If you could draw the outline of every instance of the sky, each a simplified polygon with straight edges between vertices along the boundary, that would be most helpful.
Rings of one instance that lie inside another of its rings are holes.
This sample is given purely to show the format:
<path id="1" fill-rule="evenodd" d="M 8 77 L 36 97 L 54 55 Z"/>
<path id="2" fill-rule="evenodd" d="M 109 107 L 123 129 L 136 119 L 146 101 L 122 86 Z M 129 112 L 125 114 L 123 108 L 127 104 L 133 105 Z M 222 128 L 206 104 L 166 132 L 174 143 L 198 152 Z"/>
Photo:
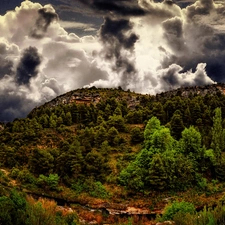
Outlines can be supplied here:
<path id="1" fill-rule="evenodd" d="M 16 118 L 23 118 L 34 108 L 64 93 L 78 88 L 95 86 L 105 88 L 116 88 L 120 86 L 125 90 L 129 89 L 136 92 L 146 94 L 155 94 L 186 86 L 206 85 L 225 81 L 225 0 L 161 0 L 39 0 L 35 1 L 7 0 L 1 0 L 0 19 L 0 121 L 11 121 Z"/>

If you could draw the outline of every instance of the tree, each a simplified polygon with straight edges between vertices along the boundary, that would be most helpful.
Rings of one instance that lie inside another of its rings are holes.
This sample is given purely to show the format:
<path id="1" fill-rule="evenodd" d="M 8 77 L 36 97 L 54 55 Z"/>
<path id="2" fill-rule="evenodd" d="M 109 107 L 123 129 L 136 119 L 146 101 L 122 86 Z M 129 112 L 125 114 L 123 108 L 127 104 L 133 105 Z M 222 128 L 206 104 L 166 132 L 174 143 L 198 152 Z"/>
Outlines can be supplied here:
<path id="1" fill-rule="evenodd" d="M 93 150 L 87 154 L 85 158 L 86 169 L 86 173 L 89 177 L 93 177 L 100 181 L 104 181 L 106 177 L 109 173 L 110 172 L 110 168 L 107 162 L 105 157 L 104 157 L 98 152 L 94 150 Z"/>
<path id="2" fill-rule="evenodd" d="M 57 119 L 57 123 L 56 121 L 57 125 L 57 127 L 61 127 L 59 126 L 63 124 L 63 120 L 61 116 L 60 115 Z"/>
<path id="3" fill-rule="evenodd" d="M 135 162 L 133 162 L 129 164 L 128 167 L 121 171 L 120 175 L 119 176 L 119 182 L 123 185 L 127 187 L 128 189 L 138 191 L 143 191 L 144 187 L 143 174 L 141 167 L 140 169 Z"/>
<path id="4" fill-rule="evenodd" d="M 9 197 L 5 196 L 1 196 L 0 199 L 0 208 L 3 210 L 0 210 L 0 224 L 3 225 L 3 224 L 6 225 L 24 225 L 25 223 L 24 224 L 26 217 L 26 206 L 27 206 L 25 198 L 16 191 L 14 190 L 13 189 L 10 193 Z"/>
<path id="5" fill-rule="evenodd" d="M 109 145 L 108 141 L 104 141 L 101 145 L 100 149 L 100 153 L 107 159 L 108 159 L 110 155 L 111 147 Z"/>
<path id="6" fill-rule="evenodd" d="M 178 110 L 176 110 L 175 113 L 174 113 L 170 123 L 171 127 L 171 133 L 173 137 L 177 140 L 179 140 L 181 137 L 181 133 L 184 129 L 184 126 L 181 114 L 182 113 Z"/>
<path id="7" fill-rule="evenodd" d="M 67 175 L 72 176 L 75 178 L 79 177 L 81 175 L 83 167 L 84 161 L 80 145 L 80 142 L 76 139 L 75 139 L 72 144 L 68 145 L 69 144 L 65 143 L 65 147 L 62 149 L 64 150 L 57 159 L 57 164 L 58 174 L 62 175 L 60 176 Z"/>
<path id="8" fill-rule="evenodd" d="M 64 123 L 66 123 L 64 124 L 68 126 L 72 125 L 72 117 L 70 112 L 67 112 L 65 118 Z"/>
<path id="9" fill-rule="evenodd" d="M 155 154 L 153 157 L 152 162 L 151 160 L 149 171 L 148 178 L 150 186 L 151 187 L 155 190 L 162 190 L 166 188 L 167 184 L 167 175 L 165 167 L 164 167 L 162 159 L 160 154 Z"/>
<path id="10" fill-rule="evenodd" d="M 174 140 L 170 133 L 170 130 L 167 128 L 163 127 L 163 128 L 154 132 L 150 141 L 149 151 L 153 154 L 158 153 L 162 153 L 166 151 L 172 151 L 173 149 Z"/>
<path id="11" fill-rule="evenodd" d="M 192 119 L 189 107 L 187 107 L 184 112 L 183 117 L 184 126 L 187 127 L 189 127 L 192 123 Z"/>
<path id="12" fill-rule="evenodd" d="M 100 146 L 102 143 L 103 142 L 106 140 L 107 140 L 107 133 L 106 129 L 102 126 L 100 126 L 100 127 L 96 133 L 95 136 L 95 144 L 96 146 Z"/>
<path id="13" fill-rule="evenodd" d="M 143 131 L 138 127 L 136 127 L 132 129 L 131 132 L 131 143 L 134 144 L 140 143 L 143 142 L 144 138 Z"/>
<path id="14" fill-rule="evenodd" d="M 152 117 L 148 122 L 145 128 L 144 133 L 145 144 L 145 148 L 149 149 L 150 147 L 150 143 L 149 141 L 151 140 L 153 133 L 157 130 L 159 130 L 163 127 L 161 127 L 159 119 L 155 118 L 157 117 Z"/>
<path id="15" fill-rule="evenodd" d="M 123 115 L 114 115 L 109 117 L 109 121 L 106 123 L 110 126 L 108 127 L 112 127 L 114 126 L 118 131 L 123 132 L 126 130 L 125 122 L 123 117 L 121 116 Z"/>
<path id="16" fill-rule="evenodd" d="M 105 120 L 108 120 L 109 116 L 113 115 L 112 114 L 112 110 L 110 105 L 108 104 L 107 104 L 104 110 L 104 116 Z"/>
<path id="17" fill-rule="evenodd" d="M 15 149 L 4 144 L 1 144 L 0 147 L 0 163 L 1 163 L 5 166 L 11 168 L 16 165 L 17 161 L 16 163 L 15 156 Z"/>
<path id="18" fill-rule="evenodd" d="M 42 114 L 39 120 L 39 123 L 43 126 L 41 127 L 45 128 L 49 127 L 49 116 L 46 114 Z"/>
<path id="19" fill-rule="evenodd" d="M 54 166 L 54 158 L 49 152 L 44 149 L 40 149 L 36 148 L 32 151 L 32 153 L 29 160 L 29 164 L 31 171 L 35 174 L 47 174 L 53 170 Z"/>
<path id="20" fill-rule="evenodd" d="M 224 148 L 223 137 L 222 119 L 221 112 L 221 108 L 216 108 L 215 111 L 215 116 L 213 117 L 213 121 L 212 136 L 211 147 L 214 151 L 215 155 L 217 159 L 220 159 L 221 153 L 222 152 Z"/>
<path id="21" fill-rule="evenodd" d="M 49 119 L 49 127 L 52 128 L 56 128 L 57 126 L 56 120 L 57 122 L 57 116 L 53 114 L 52 114 Z"/>
<path id="22" fill-rule="evenodd" d="M 112 127 L 108 130 L 107 137 L 108 142 L 111 146 L 115 146 L 117 143 L 116 142 L 116 138 L 117 138 L 119 133 L 115 127 Z"/>
<path id="23" fill-rule="evenodd" d="M 194 123 L 195 126 L 197 119 L 201 118 L 202 112 L 201 114 L 201 109 L 199 103 L 199 101 L 195 98 L 191 101 L 190 106 L 191 114 L 193 123 Z"/>
<path id="24" fill-rule="evenodd" d="M 158 118 L 162 123 L 165 122 L 165 116 L 166 118 L 165 114 L 166 115 L 162 105 L 161 102 L 155 102 L 153 103 L 152 114 Z"/>
<path id="25" fill-rule="evenodd" d="M 168 121 L 170 121 L 172 117 L 175 110 L 175 103 L 173 101 L 169 100 L 167 100 L 165 104 L 163 106 L 165 113 L 167 122 Z"/>
<path id="26" fill-rule="evenodd" d="M 186 156 L 188 156 L 195 160 L 199 159 L 201 156 L 202 149 L 201 146 L 201 136 L 200 132 L 199 132 L 192 126 L 188 127 L 190 128 L 185 128 L 185 129 L 182 133 L 182 137 L 180 140 L 181 152 Z"/>
<path id="27" fill-rule="evenodd" d="M 113 114 L 117 115 L 121 115 L 122 117 L 122 112 L 119 106 L 115 109 L 115 110 Z"/>

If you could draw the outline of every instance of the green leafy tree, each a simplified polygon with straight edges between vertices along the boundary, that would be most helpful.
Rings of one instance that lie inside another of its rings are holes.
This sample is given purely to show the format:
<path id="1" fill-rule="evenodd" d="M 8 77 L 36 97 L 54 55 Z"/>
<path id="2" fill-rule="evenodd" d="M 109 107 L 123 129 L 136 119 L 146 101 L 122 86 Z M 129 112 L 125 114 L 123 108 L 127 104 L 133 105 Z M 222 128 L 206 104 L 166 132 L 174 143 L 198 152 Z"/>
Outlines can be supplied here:
<path id="1" fill-rule="evenodd" d="M 145 128 L 144 133 L 145 144 L 145 148 L 148 149 L 150 148 L 150 141 L 154 132 L 161 129 L 163 127 L 161 127 L 159 119 L 155 118 L 157 117 L 152 117 L 148 122 Z"/>
<path id="2" fill-rule="evenodd" d="M 170 131 L 169 129 L 164 127 L 165 128 L 161 128 L 161 129 L 154 132 L 150 141 L 150 146 L 149 151 L 153 152 L 151 153 L 153 154 L 158 153 L 162 153 L 166 151 L 172 151 L 174 146 L 174 140 L 170 133 Z"/>
<path id="3" fill-rule="evenodd" d="M 1 196 L 0 199 L 0 208 L 3 210 L 0 210 L 0 224 L 5 225 L 24 225 L 24 223 L 26 219 L 26 202 L 24 197 L 14 190 L 13 189 L 10 193 L 9 197 L 5 196 Z"/>
<path id="4" fill-rule="evenodd" d="M 137 162 L 133 162 L 129 164 L 128 167 L 122 170 L 119 176 L 119 182 L 123 185 L 127 187 L 128 189 L 138 191 L 143 191 L 145 186 L 143 176 L 143 170 L 135 163 Z"/>
<path id="5" fill-rule="evenodd" d="M 181 152 L 184 153 L 185 156 L 189 156 L 191 158 L 195 160 L 198 160 L 201 156 L 202 151 L 201 140 L 201 134 L 192 126 L 188 127 L 190 128 L 185 128 L 185 129 L 182 133 L 182 137 L 180 140 Z"/>

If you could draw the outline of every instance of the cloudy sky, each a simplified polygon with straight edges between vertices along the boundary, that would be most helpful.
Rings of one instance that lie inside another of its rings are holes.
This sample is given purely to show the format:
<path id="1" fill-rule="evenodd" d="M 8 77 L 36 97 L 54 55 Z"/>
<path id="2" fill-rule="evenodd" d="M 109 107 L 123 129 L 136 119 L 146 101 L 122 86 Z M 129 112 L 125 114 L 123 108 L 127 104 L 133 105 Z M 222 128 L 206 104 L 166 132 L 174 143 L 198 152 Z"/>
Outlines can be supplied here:
<path id="1" fill-rule="evenodd" d="M 0 19 L 0 121 L 8 121 L 25 116 L 35 107 L 59 95 L 71 90 L 83 87 L 116 87 L 121 86 L 124 90 L 129 89 L 136 92 L 154 94 L 180 87 L 210 84 L 225 81 L 225 0 L 163 0 L 39 0 L 35 1 L 7 0 L 1 0 Z"/>

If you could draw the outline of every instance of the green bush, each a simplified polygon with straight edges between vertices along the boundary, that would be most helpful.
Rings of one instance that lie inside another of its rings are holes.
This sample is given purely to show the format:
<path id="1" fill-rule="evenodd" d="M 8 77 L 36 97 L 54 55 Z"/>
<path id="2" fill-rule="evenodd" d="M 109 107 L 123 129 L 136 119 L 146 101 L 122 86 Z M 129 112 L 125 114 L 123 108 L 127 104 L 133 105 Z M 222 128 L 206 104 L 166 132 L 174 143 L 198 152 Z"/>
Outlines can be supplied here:
<path id="1" fill-rule="evenodd" d="M 49 174 L 49 176 L 45 176 L 41 174 L 41 176 L 40 174 L 37 180 L 37 185 L 45 189 L 54 190 L 59 190 L 58 187 L 59 178 L 58 174 Z"/>
<path id="2" fill-rule="evenodd" d="M 101 198 L 105 199 L 106 198 L 110 195 L 109 194 L 105 188 L 100 181 L 96 181 L 98 182 L 94 182 L 92 189 L 90 192 L 90 194 L 92 197 Z"/>
<path id="3" fill-rule="evenodd" d="M 17 176 L 17 179 L 21 182 L 23 183 L 34 184 L 36 183 L 36 178 L 28 171 L 30 170 L 25 169 L 21 171 L 20 171 Z M 15 175 L 17 172 L 14 173 L 14 174 Z"/>
<path id="4" fill-rule="evenodd" d="M 106 189 L 105 188 L 100 181 L 98 181 L 94 182 L 93 180 L 85 181 L 79 180 L 72 184 L 71 188 L 76 191 L 76 192 L 78 195 L 83 192 L 89 193 L 89 195 L 93 197 L 105 199 L 109 197 L 110 195 Z"/>
<path id="5" fill-rule="evenodd" d="M 173 220 L 174 216 L 178 213 L 187 214 L 194 214 L 196 211 L 194 205 L 191 203 L 183 201 L 181 202 L 176 201 L 176 202 L 173 203 L 169 205 L 165 208 L 165 211 L 161 218 L 163 222 L 164 221 Z"/>

